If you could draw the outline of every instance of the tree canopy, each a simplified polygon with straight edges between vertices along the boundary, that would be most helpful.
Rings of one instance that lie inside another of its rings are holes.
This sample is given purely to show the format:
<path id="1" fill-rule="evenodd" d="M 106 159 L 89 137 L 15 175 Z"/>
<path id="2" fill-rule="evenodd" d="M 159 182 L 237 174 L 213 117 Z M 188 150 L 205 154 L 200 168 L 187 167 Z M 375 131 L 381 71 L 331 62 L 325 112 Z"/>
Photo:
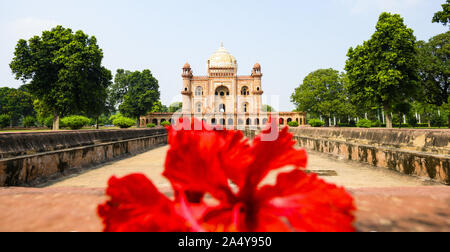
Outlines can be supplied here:
<path id="1" fill-rule="evenodd" d="M 119 109 L 122 114 L 128 117 L 135 118 L 137 119 L 137 123 L 139 126 L 139 117 L 146 114 L 151 111 L 153 107 L 160 99 L 160 94 L 158 81 L 152 74 L 150 70 L 144 70 L 141 72 L 138 71 L 132 72 L 119 69 L 116 74 L 115 81 L 110 90 L 111 99 L 114 103 L 119 104 Z"/>
<path id="2" fill-rule="evenodd" d="M 169 112 L 169 108 L 167 106 L 163 105 L 161 101 L 156 101 L 158 102 L 155 102 L 151 111 L 153 113 L 162 113 Z"/>
<path id="3" fill-rule="evenodd" d="M 27 116 L 34 116 L 35 113 L 33 104 L 33 100 L 32 96 L 21 88 L 17 89 L 4 87 L 5 88 L 0 88 L 0 114 L 7 114 L 11 121 L 10 123 L 15 126 L 18 125 L 20 120 Z"/>
<path id="4" fill-rule="evenodd" d="M 349 102 L 348 97 L 344 89 L 345 76 L 339 73 L 339 71 L 332 69 L 320 69 L 309 74 L 291 97 L 292 102 L 297 106 L 297 111 L 304 111 L 316 116 L 324 116 L 325 118 L 329 118 L 333 116 L 345 116 L 354 114 L 354 108 Z"/>
<path id="5" fill-rule="evenodd" d="M 15 56 L 10 65 L 12 70 L 16 77 L 24 82 L 30 81 L 27 87 L 33 95 L 51 111 L 54 117 L 54 130 L 59 129 L 59 116 L 83 112 L 97 115 L 103 110 L 106 98 L 106 88 L 110 85 L 111 77 L 111 72 L 102 66 L 103 53 L 97 44 L 97 39 L 93 36 L 89 37 L 81 31 L 73 33 L 71 29 L 66 29 L 60 25 L 50 31 L 44 31 L 41 37 L 35 36 L 27 41 L 23 39 L 19 40 L 14 53 Z"/>
<path id="6" fill-rule="evenodd" d="M 449 103 L 450 93 L 450 66 L 449 62 L 450 58 L 450 31 L 439 35 L 438 35 L 430 39 L 429 42 L 419 41 L 418 46 L 419 76 L 421 77 L 421 82 L 423 89 L 422 101 L 432 105 L 441 106 Z M 449 122 L 450 124 L 450 118 L 448 118 Z"/>
<path id="7" fill-rule="evenodd" d="M 265 112 L 276 112 L 276 111 L 272 106 L 265 104 L 263 105 L 262 106 L 262 111 Z"/>
<path id="8" fill-rule="evenodd" d="M 446 0 L 446 3 L 443 4 L 442 7 L 443 10 L 436 13 L 435 14 L 432 20 L 433 23 L 441 23 L 444 25 L 448 25 L 446 24 L 450 23 L 450 0 Z"/>
<path id="9" fill-rule="evenodd" d="M 168 111 L 172 113 L 179 112 L 182 108 L 182 104 L 183 106 L 182 102 L 176 102 L 172 103 L 169 107 Z"/>
<path id="10" fill-rule="evenodd" d="M 376 31 L 372 36 L 370 40 L 363 43 L 355 48 L 350 48 L 348 54 L 348 59 L 345 66 L 349 80 L 348 90 L 352 94 L 352 98 L 358 105 L 373 106 L 381 105 L 386 112 L 386 122 L 388 128 L 392 128 L 392 119 L 390 113 L 397 104 L 405 103 L 405 99 L 416 96 L 418 88 L 418 77 L 417 70 L 418 64 L 416 54 L 416 39 L 412 30 L 405 25 L 402 17 L 398 14 L 382 13 L 376 27 Z"/>

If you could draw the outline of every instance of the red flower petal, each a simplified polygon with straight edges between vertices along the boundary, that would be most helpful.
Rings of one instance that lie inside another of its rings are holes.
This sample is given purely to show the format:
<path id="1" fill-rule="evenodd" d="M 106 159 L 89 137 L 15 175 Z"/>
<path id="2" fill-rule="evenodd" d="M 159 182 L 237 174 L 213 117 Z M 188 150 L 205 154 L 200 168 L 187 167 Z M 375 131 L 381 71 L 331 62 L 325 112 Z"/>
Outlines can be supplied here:
<path id="1" fill-rule="evenodd" d="M 190 224 L 176 212 L 175 204 L 169 200 L 166 196 L 160 193 L 148 178 L 141 174 L 134 174 L 121 179 L 113 177 L 109 180 L 109 185 L 106 193 L 112 198 L 109 201 L 98 207 L 98 214 L 102 219 L 105 227 L 104 232 L 157 232 L 162 231 L 166 232 L 179 231 L 189 231 L 192 229 Z"/>
<path id="2" fill-rule="evenodd" d="M 253 162 L 241 173 L 246 182 L 242 187 L 243 187 L 241 194 L 245 195 L 252 194 L 261 182 L 267 175 L 271 171 L 289 166 L 293 166 L 296 168 L 306 168 L 307 162 L 307 152 L 303 149 L 295 149 L 294 146 L 296 142 L 292 140 L 293 135 L 288 132 L 288 127 L 279 132 L 278 140 L 272 141 L 263 141 L 262 138 L 263 134 L 267 134 L 271 129 L 266 130 L 259 136 L 254 139 L 251 149 L 251 153 L 253 156 Z"/>
<path id="3" fill-rule="evenodd" d="M 328 183 L 318 178 L 316 174 L 307 174 L 299 169 L 288 173 L 279 174 L 276 186 L 266 186 L 262 188 L 258 194 L 260 202 L 267 200 L 260 210 L 266 213 L 271 212 L 273 215 L 286 217 L 292 227 L 295 231 L 306 232 L 353 232 L 355 230 L 352 224 L 354 220 L 353 212 L 355 208 L 353 203 L 353 199 L 344 189 Z M 259 218 L 259 226 L 265 226 L 265 219 Z"/>
<path id="4" fill-rule="evenodd" d="M 240 131 L 214 131 L 206 130 L 204 127 L 200 130 L 187 130 L 183 129 L 169 128 L 170 149 L 167 154 L 164 175 L 169 179 L 176 190 L 190 191 L 196 193 L 209 193 L 218 199 L 226 200 L 233 196 L 229 184 L 229 179 L 235 177 L 238 169 L 246 163 L 236 163 L 236 153 L 240 153 L 245 152 L 248 147 Z M 192 121 L 192 128 L 198 122 Z M 186 118 L 183 123 L 186 124 Z"/>

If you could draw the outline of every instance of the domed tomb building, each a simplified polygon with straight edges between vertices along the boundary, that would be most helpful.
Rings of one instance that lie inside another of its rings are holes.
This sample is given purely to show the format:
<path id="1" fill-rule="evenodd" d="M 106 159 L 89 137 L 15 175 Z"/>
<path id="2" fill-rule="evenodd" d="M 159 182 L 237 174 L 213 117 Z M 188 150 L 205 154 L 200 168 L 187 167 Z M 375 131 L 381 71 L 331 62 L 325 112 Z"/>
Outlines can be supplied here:
<path id="1" fill-rule="evenodd" d="M 280 118 L 280 124 L 286 125 L 291 121 L 295 121 L 302 125 L 306 124 L 306 114 L 295 112 L 281 112 L 271 113 L 263 112 L 262 95 L 263 95 L 261 66 L 258 62 L 254 65 L 250 75 L 246 76 L 237 76 L 238 65 L 237 60 L 222 46 L 207 60 L 207 76 L 194 76 L 190 65 L 187 62 L 182 69 L 183 84 L 182 89 L 182 111 L 175 113 L 151 113 L 146 116 L 141 118 L 141 127 L 151 123 L 158 125 L 165 121 L 172 121 L 176 118 L 183 117 L 194 117 L 204 121 L 211 125 L 220 125 L 237 128 L 241 126 L 262 126 L 267 123 L 271 116 Z"/>

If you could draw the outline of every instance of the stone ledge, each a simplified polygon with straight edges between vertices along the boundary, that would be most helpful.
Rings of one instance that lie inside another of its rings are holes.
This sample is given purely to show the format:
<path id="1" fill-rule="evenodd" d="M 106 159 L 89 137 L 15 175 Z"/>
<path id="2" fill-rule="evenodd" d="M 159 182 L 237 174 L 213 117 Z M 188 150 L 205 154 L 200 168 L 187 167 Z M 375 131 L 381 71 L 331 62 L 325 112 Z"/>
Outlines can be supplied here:
<path id="1" fill-rule="evenodd" d="M 157 128 L 155 129 L 139 129 L 117 130 L 97 130 L 75 131 L 41 132 L 0 133 L 0 159 L 10 158 L 47 152 L 87 146 L 98 144 L 138 138 L 166 133 L 165 128 Z"/>
<path id="2" fill-rule="evenodd" d="M 167 133 L 165 134 L 155 135 L 144 137 L 86 146 L 42 153 L 0 160 L 0 186 L 5 186 L 36 185 L 43 183 L 52 178 L 64 176 L 68 173 L 70 174 L 73 170 L 83 169 L 94 166 L 129 155 L 137 154 L 157 146 L 167 144 Z"/>
<path id="3" fill-rule="evenodd" d="M 450 185 L 450 157 L 445 155 L 441 155 L 429 153 L 419 152 L 386 147 L 373 146 L 335 140 L 316 138 L 301 136 L 293 136 L 300 146 L 312 150 L 329 154 L 349 160 L 359 161 L 365 163 L 378 167 L 397 171 L 404 174 L 433 179 L 437 182 Z"/>
<path id="4" fill-rule="evenodd" d="M 450 155 L 450 130 L 446 129 L 437 130 L 419 129 L 391 129 L 373 128 L 369 129 L 355 128 L 318 128 L 304 127 L 302 128 L 292 128 L 291 131 L 295 136 L 309 137 L 325 139 L 336 141 L 343 141 L 380 147 L 387 147 L 438 154 Z"/>

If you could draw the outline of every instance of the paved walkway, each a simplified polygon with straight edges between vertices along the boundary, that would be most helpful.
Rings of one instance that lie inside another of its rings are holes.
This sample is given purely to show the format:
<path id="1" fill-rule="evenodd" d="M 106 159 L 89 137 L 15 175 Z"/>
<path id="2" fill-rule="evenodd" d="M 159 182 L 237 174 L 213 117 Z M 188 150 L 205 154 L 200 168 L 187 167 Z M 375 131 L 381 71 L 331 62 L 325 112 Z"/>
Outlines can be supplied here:
<path id="1" fill-rule="evenodd" d="M 386 187 L 413 187 L 434 184 L 421 179 L 408 176 L 387 170 L 373 167 L 350 161 L 339 161 L 324 154 L 318 153 L 309 153 L 309 164 L 308 169 L 321 175 L 327 181 L 349 188 Z M 170 187 L 169 182 L 162 176 L 164 160 L 168 147 L 164 146 L 127 159 L 103 165 L 94 169 L 70 176 L 56 181 L 52 181 L 47 187 L 54 188 L 66 187 L 87 188 L 106 188 L 108 179 L 112 176 L 122 177 L 132 173 L 143 173 L 149 177 L 157 187 L 162 188 Z M 275 183 L 277 172 L 270 174 L 264 183 Z"/>

